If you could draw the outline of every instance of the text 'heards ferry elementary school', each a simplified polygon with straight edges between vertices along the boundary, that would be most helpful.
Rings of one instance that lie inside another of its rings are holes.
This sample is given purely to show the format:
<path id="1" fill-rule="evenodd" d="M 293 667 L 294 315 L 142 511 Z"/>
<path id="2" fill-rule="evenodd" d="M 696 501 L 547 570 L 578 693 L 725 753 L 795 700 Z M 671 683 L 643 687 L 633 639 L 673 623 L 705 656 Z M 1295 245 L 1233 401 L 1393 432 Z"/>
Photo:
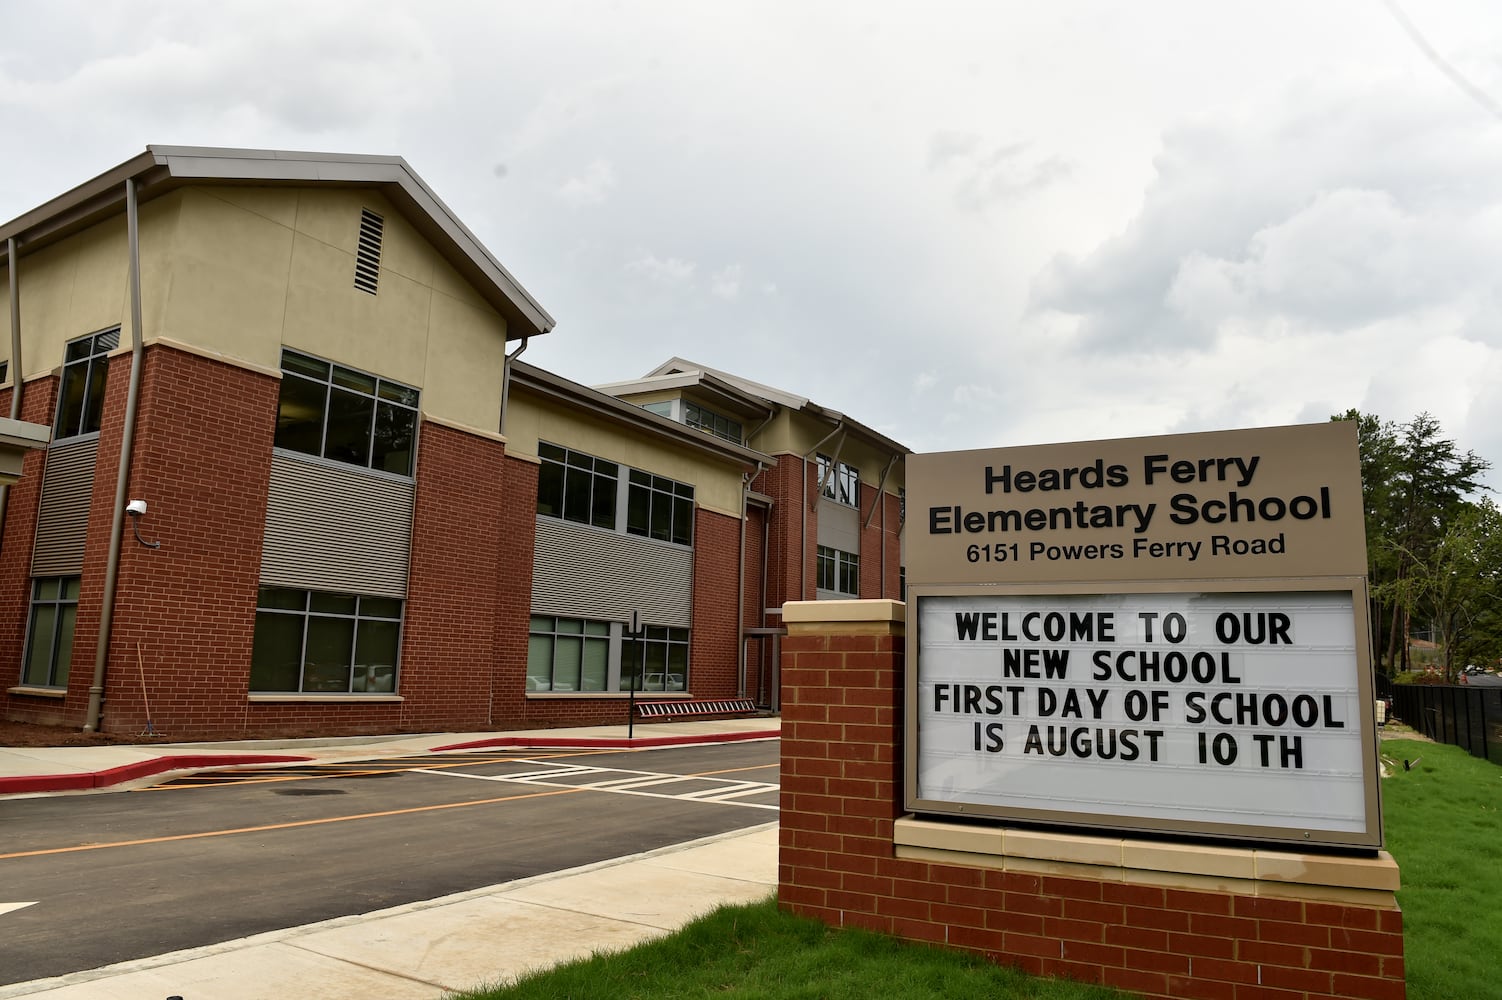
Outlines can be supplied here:
<path id="1" fill-rule="evenodd" d="M 1240 491 L 1254 486 L 1260 459 L 1259 455 L 1179 459 L 1165 453 L 1143 456 L 1140 485 L 1160 488 L 1165 482 L 1183 485 L 1227 482 L 1236 488 L 1207 496 L 1194 492 L 1180 492 L 1168 497 L 1166 519 L 1176 525 L 1266 522 L 1331 519 L 1330 486 L 1322 485 L 1314 493 L 1289 496 L 1244 494 Z M 988 510 L 966 509 L 959 505 L 932 506 L 927 513 L 930 535 L 1081 529 L 1130 529 L 1138 535 L 1149 531 L 1159 510 L 1158 502 L 1092 503 L 1082 497 L 1067 505 L 995 508 Z M 1129 467 L 1123 464 L 1108 464 L 1100 458 L 1085 466 L 1032 470 L 984 466 L 984 493 L 1024 494 L 1121 488 L 1134 485 Z"/>

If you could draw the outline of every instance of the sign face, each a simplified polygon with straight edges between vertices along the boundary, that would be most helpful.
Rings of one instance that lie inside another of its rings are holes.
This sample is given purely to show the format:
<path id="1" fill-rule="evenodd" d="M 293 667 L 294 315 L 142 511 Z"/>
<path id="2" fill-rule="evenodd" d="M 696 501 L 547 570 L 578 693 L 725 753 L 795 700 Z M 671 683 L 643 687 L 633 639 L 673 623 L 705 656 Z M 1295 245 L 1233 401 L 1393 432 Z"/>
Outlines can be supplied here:
<path id="1" fill-rule="evenodd" d="M 1203 579 L 1366 575 L 1366 562 L 1359 463 L 1354 422 L 908 456 L 907 465 L 907 581 L 948 584 L 1085 580 Z"/>
<path id="2" fill-rule="evenodd" d="M 1033 822 L 1356 847 L 1381 846 L 1365 584 L 1366 554 L 1355 426 L 1331 424 L 913 456 L 908 461 L 907 807 L 913 811 L 1002 817 Z"/>
<path id="3" fill-rule="evenodd" d="M 1361 603 L 1349 579 L 1343 589 L 1247 592 L 1231 591 L 936 595 L 916 594 L 919 659 L 915 695 L 917 746 L 910 809 L 996 815 L 1048 822 L 1196 832 L 1312 843 L 1363 843 L 1376 826 L 1368 798 L 1370 687 L 1361 682 L 1355 616 Z"/>

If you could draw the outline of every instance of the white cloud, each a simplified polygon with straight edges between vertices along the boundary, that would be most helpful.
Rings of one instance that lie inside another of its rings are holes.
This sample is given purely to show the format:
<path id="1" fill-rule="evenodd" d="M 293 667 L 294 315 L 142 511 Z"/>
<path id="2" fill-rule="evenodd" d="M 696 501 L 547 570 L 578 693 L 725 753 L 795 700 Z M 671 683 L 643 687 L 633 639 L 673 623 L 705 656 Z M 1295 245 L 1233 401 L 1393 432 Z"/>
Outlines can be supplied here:
<path id="1" fill-rule="evenodd" d="M 597 158 L 586 166 L 582 172 L 565 180 L 557 190 L 558 197 L 573 208 L 603 204 L 616 183 L 614 171 L 609 161 Z"/>
<path id="2" fill-rule="evenodd" d="M 711 278 L 711 293 L 720 298 L 728 300 L 733 300 L 739 297 L 744 277 L 744 268 L 738 264 L 731 264 L 717 271 Z"/>
<path id="3" fill-rule="evenodd" d="M 652 254 L 644 254 L 633 259 L 626 264 L 627 270 L 662 285 L 681 285 L 690 281 L 696 269 L 695 263 L 675 257 L 660 258 Z"/>

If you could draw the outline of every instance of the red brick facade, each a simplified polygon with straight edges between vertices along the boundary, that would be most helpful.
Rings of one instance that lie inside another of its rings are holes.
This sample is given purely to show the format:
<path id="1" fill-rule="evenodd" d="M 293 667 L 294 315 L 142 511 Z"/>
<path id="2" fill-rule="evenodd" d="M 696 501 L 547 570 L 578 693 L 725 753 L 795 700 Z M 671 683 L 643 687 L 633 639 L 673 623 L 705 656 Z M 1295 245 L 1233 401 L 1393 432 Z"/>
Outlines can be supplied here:
<path id="1" fill-rule="evenodd" d="M 1057 976 L 1123 988 L 1146 996 L 1219 1000 L 1325 1000 L 1333 997 L 1400 1000 L 1405 996 L 1401 912 L 1394 906 L 1363 905 L 1025 872 L 898 858 L 894 846 L 895 825 L 902 812 L 902 693 L 903 641 L 900 625 L 884 630 L 874 623 L 858 634 L 796 629 L 783 644 L 783 694 L 780 901 L 784 908 L 838 926 L 854 926 L 969 951 L 1037 975 Z"/>

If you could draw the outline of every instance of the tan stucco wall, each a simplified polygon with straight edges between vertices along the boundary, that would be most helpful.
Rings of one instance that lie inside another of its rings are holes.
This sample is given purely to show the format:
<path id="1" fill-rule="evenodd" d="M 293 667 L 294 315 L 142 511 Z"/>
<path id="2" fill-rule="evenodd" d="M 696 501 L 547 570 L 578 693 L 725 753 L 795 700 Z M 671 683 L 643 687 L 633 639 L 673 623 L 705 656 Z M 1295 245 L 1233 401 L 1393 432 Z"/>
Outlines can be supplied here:
<path id="1" fill-rule="evenodd" d="M 513 386 L 507 415 L 506 434 L 508 455 L 536 458 L 539 439 L 695 486 L 696 505 L 735 517 L 740 517 L 741 471 L 738 465 L 714 461 L 696 450 L 682 449 L 637 435 L 624 428 L 575 412 Z"/>
<path id="2" fill-rule="evenodd" d="M 834 428 L 834 423 L 818 421 L 805 415 L 784 409 L 749 443 L 751 447 L 769 454 L 802 456 L 818 446 L 818 453 L 834 455 L 839 438 L 835 436 L 824 442 Z M 856 431 L 848 431 L 839 450 L 839 460 L 859 469 L 861 483 L 875 487 L 880 483 L 892 453 L 861 439 Z M 903 485 L 904 462 L 899 459 L 887 478 L 883 491 L 895 495 Z"/>
<path id="3" fill-rule="evenodd" d="M 213 186 L 188 187 L 143 204 L 141 211 L 143 325 L 147 339 L 165 338 L 264 369 L 279 370 L 282 345 L 417 386 L 425 414 L 458 426 L 494 433 L 498 426 L 506 323 L 386 201 L 374 192 L 349 189 Z M 119 323 L 128 339 L 126 232 L 123 214 L 20 260 L 24 364 L 28 376 L 59 367 L 66 341 Z M 361 208 L 381 214 L 385 221 L 378 295 L 373 296 L 352 287 Z M 9 357 L 7 286 L 0 321 L 0 357 Z"/>

